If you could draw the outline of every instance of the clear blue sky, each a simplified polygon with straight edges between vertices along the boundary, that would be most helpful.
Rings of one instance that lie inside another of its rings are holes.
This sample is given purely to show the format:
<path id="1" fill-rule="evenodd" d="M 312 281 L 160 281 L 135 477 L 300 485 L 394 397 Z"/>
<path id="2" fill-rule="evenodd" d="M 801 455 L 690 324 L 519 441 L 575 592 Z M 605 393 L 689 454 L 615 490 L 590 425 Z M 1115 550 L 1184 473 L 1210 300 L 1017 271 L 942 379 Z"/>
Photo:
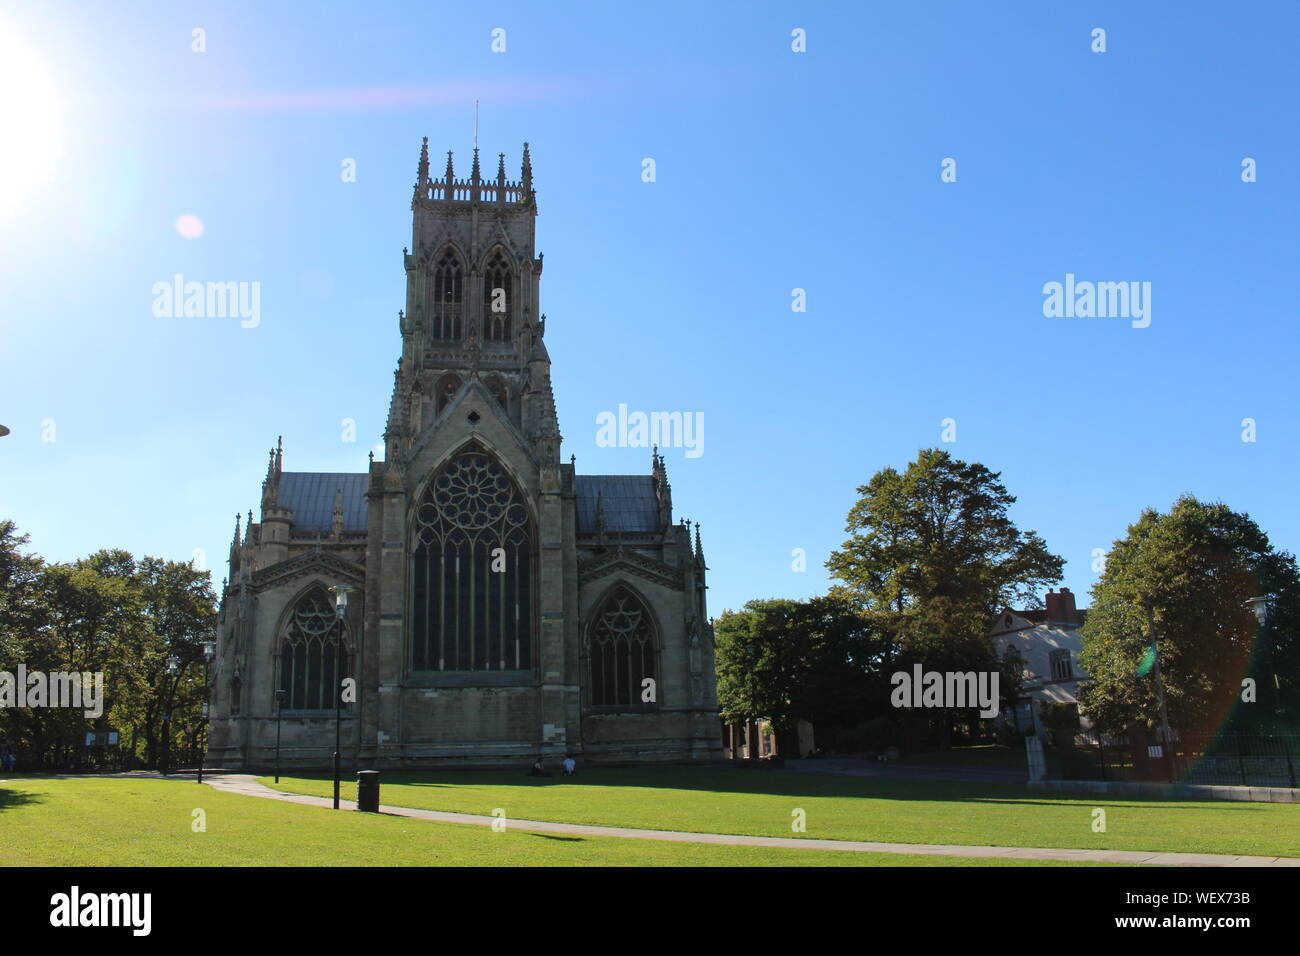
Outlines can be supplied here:
<path id="1" fill-rule="evenodd" d="M 1085 593 L 1097 578 L 1089 564 L 1147 505 L 1165 509 L 1184 491 L 1250 512 L 1283 549 L 1300 549 L 1294 482 L 1300 426 L 1295 397 L 1300 158 L 1300 4 L 1188 3 L 798 4 L 51 3 L 0 6 L 5 42 L 28 50 L 21 67 L 0 65 L 0 99 L 25 135 L 0 144 L 0 353 L 2 357 L 0 507 L 50 560 L 69 560 L 106 546 L 186 560 L 200 548 L 220 581 L 235 514 L 257 506 L 267 450 L 283 433 L 286 470 L 361 470 L 384 425 L 397 355 L 411 191 L 421 136 L 428 136 L 436 170 L 450 148 L 467 171 L 476 97 L 481 103 L 480 143 L 491 173 L 502 150 L 515 178 L 522 141 L 530 141 L 539 197 L 538 248 L 547 255 L 542 291 L 564 447 L 583 473 L 648 473 L 648 451 L 596 447 L 596 414 L 618 408 L 704 412 L 705 454 L 666 453 L 678 514 L 703 521 L 714 614 L 754 597 L 820 594 L 858 484 L 940 442 L 940 420 L 956 419 L 954 454 L 997 470 L 1017 500 L 1012 516 L 1067 560 L 1066 584 Z M 1116 318 L 1044 318 L 1042 285 L 1073 273 L 1081 280 L 1151 282 L 1151 327 Z M 191 280 L 260 282 L 262 321 L 155 318 L 151 288 L 179 272 Z M 201 239 L 181 238 L 174 223 L 188 213 L 204 223 Z M 939 181 L 943 158 L 957 159 L 958 182 Z M 1107 30 L 1107 53 L 1090 51 L 1092 28 Z M 1242 158 L 1257 160 L 1258 182 L 1241 182 Z M 358 442 L 341 442 L 341 419 L 356 419 Z M 807 53 L 790 51 L 793 28 L 807 30 Z M 207 53 L 191 53 L 192 28 L 205 29 Z M 792 549 L 808 552 L 807 573 L 791 572 Z M 807 313 L 790 311 L 795 287 L 807 289 Z M 644 157 L 656 159 L 657 183 L 640 181 Z M 1240 440 L 1245 417 L 1257 419 L 1258 441 Z M 506 53 L 491 52 L 491 30 L 506 30 Z M 340 179 L 345 158 L 356 160 L 357 182 Z"/>

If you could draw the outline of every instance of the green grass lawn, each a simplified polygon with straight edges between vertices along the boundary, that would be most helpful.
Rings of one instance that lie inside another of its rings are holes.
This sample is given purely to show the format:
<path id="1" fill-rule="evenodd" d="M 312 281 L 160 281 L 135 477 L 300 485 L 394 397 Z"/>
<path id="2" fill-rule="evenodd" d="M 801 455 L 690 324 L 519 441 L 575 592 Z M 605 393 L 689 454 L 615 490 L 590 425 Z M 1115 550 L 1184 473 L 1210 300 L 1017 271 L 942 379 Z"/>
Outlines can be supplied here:
<path id="1" fill-rule="evenodd" d="M 17 777 L 0 781 L 0 865 L 7 866 L 564 866 L 901 866 L 1068 865 L 1062 864 L 682 844 L 612 838 L 589 838 L 410 820 L 395 817 L 330 810 L 220 792 L 190 781 L 146 779 Z M 194 809 L 204 810 L 207 832 L 193 832 Z"/>
<path id="2" fill-rule="evenodd" d="M 1300 805 L 1213 801 L 1191 802 L 1098 795 L 1042 793 L 1014 785 L 884 779 L 701 767 L 586 769 L 576 778 L 530 778 L 518 771 L 420 773 L 383 772 L 380 801 L 387 805 L 488 815 L 500 807 L 508 818 L 701 832 L 914 843 L 1110 849 L 1300 857 Z M 333 792 L 327 777 L 281 777 L 280 790 L 326 796 Z M 806 833 L 791 833 L 792 811 L 798 808 L 806 812 Z M 1106 833 L 1092 832 L 1094 807 L 1106 810 Z M 346 783 L 345 796 L 355 797 L 355 783 Z"/>

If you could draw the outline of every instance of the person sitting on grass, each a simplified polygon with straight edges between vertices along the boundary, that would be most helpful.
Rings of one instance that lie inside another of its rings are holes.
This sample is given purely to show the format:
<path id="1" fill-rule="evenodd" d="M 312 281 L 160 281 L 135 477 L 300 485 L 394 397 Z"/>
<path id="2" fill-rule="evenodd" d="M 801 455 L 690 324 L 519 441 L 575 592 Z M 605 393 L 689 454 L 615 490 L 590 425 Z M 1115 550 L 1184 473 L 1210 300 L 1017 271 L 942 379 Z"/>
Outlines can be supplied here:
<path id="1" fill-rule="evenodd" d="M 544 771 L 543 759 L 540 755 L 534 763 L 528 775 L 535 777 L 550 777 L 551 773 Z"/>
<path id="2" fill-rule="evenodd" d="M 576 776 L 576 764 L 574 759 L 571 754 L 566 754 L 563 764 L 564 771 L 564 775 L 569 777 Z"/>

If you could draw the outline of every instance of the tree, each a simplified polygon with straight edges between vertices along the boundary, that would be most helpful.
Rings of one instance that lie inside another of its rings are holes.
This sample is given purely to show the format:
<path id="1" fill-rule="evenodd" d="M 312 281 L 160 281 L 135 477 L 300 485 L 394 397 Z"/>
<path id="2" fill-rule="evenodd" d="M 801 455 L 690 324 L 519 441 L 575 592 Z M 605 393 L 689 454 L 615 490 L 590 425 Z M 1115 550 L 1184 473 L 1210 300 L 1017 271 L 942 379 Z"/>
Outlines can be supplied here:
<path id="1" fill-rule="evenodd" d="M 1092 606 L 1083 630 L 1084 646 L 1081 662 L 1090 679 L 1081 690 L 1081 708 L 1102 727 L 1115 732 L 1135 723 L 1155 728 L 1161 721 L 1150 665 L 1147 606 L 1151 608 L 1170 725 L 1188 731 L 1208 731 L 1218 727 L 1241 701 L 1243 678 L 1255 677 L 1259 699 L 1242 707 L 1237 718 L 1247 721 L 1295 700 L 1296 628 L 1300 620 L 1300 580 L 1293 555 L 1274 551 L 1266 535 L 1247 514 L 1235 512 L 1222 503 L 1206 503 L 1185 495 L 1165 515 L 1148 508 L 1112 547 L 1104 572 L 1092 591 Z M 1260 628 L 1247 599 L 1265 594 L 1275 595 L 1275 606 L 1267 628 Z M 1273 671 L 1280 673 L 1281 694 L 1273 693 Z"/>
<path id="2" fill-rule="evenodd" d="M 147 556 L 137 561 L 127 552 L 107 549 L 76 563 L 78 568 L 93 572 L 125 589 L 141 627 L 123 627 L 119 635 L 118 656 L 109 679 L 117 724 L 137 730 L 144 737 L 146 765 L 161 764 L 180 738 L 195 736 L 183 717 L 194 718 L 202 701 L 203 642 L 209 639 L 215 622 L 214 598 L 209 572 L 196 570 L 190 563 L 170 561 Z"/>
<path id="3" fill-rule="evenodd" d="M 767 718 L 777 730 L 790 731 L 801 718 L 819 725 L 849 725 L 861 719 L 871 699 L 872 663 L 879 650 L 864 619 L 853 605 L 833 597 L 817 597 L 804 602 L 785 599 L 752 600 L 739 612 L 727 611 L 715 622 L 716 658 L 720 711 L 727 721 Z"/>
<path id="4" fill-rule="evenodd" d="M 70 564 L 48 564 L 22 550 L 28 539 L 17 534 L 13 522 L 0 520 L 0 670 L 16 673 L 20 663 L 30 671 L 103 673 L 103 713 L 96 721 L 77 708 L 32 707 L 0 709 L 0 742 L 22 753 L 24 762 L 50 762 L 61 767 L 78 752 L 87 729 L 118 728 L 128 740 L 143 735 L 146 764 L 153 766 L 175 739 L 198 740 L 197 718 L 204 691 L 202 642 L 209 637 L 215 619 L 214 598 L 208 572 L 199 572 L 191 564 L 146 557 L 138 561 L 127 551 L 106 550 Z"/>
<path id="5" fill-rule="evenodd" d="M 1015 501 L 995 473 L 978 463 L 965 463 L 938 449 L 926 449 L 902 472 L 885 467 L 858 491 L 860 498 L 849 512 L 846 529 L 852 536 L 830 556 L 826 566 L 841 583 L 833 593 L 860 603 L 873 628 L 891 639 L 881 663 L 886 671 L 921 663 L 931 670 L 1001 670 L 1003 665 L 993 654 L 986 634 L 998 611 L 1015 603 L 1039 604 L 1038 591 L 1062 579 L 1063 559 L 1052 554 L 1035 531 L 1021 532 L 1006 514 Z M 940 731 L 945 741 L 952 714 L 943 714 Z"/>

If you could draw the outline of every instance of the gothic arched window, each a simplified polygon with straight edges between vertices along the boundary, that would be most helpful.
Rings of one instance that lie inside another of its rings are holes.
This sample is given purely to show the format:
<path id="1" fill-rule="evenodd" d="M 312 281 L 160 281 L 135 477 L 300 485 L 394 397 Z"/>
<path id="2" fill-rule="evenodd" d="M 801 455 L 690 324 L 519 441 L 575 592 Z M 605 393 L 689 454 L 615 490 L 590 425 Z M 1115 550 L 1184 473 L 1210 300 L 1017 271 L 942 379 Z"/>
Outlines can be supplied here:
<path id="1" fill-rule="evenodd" d="M 446 463 L 426 487 L 415 513 L 412 570 L 412 668 L 417 671 L 525 670 L 531 666 L 533 524 L 523 494 L 496 459 L 473 444 Z"/>
<path id="2" fill-rule="evenodd" d="M 592 621 L 589 640 L 590 684 L 590 704 L 595 707 L 617 707 L 627 709 L 641 709 L 647 705 L 643 702 L 644 680 L 649 678 L 657 683 L 654 630 L 649 611 L 638 597 L 627 587 L 619 586 L 602 603 Z"/>
<path id="3" fill-rule="evenodd" d="M 512 305 L 511 272 L 509 265 L 499 248 L 489 260 L 485 269 L 484 302 L 484 340 L 488 342 L 510 342 L 512 338 Z"/>
<path id="4" fill-rule="evenodd" d="M 324 591 L 318 588 L 304 595 L 294 608 L 281 642 L 280 688 L 286 692 L 284 710 L 325 710 L 334 709 L 350 664 L 343 624 L 337 619 L 333 603 Z"/>
<path id="5" fill-rule="evenodd" d="M 461 322 L 463 302 L 463 272 L 460 260 L 450 248 L 442 257 L 434 269 L 432 305 L 433 320 L 432 325 L 432 339 L 440 341 L 458 341 L 461 337 Z"/>

